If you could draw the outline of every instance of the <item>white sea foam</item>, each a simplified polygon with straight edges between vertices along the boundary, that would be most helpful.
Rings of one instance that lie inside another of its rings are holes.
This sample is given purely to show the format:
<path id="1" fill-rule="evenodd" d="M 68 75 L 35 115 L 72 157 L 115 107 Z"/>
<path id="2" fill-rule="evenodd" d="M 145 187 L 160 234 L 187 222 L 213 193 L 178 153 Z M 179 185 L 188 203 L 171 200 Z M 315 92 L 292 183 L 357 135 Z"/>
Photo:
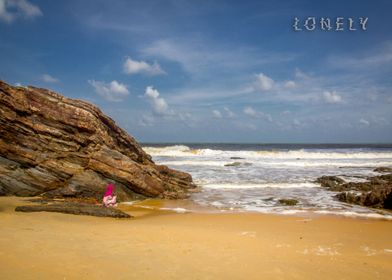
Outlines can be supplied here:
<path id="1" fill-rule="evenodd" d="M 247 189 L 266 188 L 310 188 L 321 187 L 317 184 L 313 183 L 261 183 L 259 184 L 206 184 L 202 185 L 203 188 L 212 189 Z"/>
<path id="2" fill-rule="evenodd" d="M 278 150 L 270 151 L 272 150 L 236 151 L 230 151 L 210 149 L 191 149 L 190 147 L 183 145 L 173 145 L 175 146 L 157 147 L 142 147 L 146 152 L 153 156 L 184 157 L 192 157 L 203 156 L 212 157 L 210 156 L 219 157 L 231 157 L 254 158 L 261 158 L 268 159 L 266 158 L 283 159 L 392 159 L 392 152 L 381 152 L 359 151 L 352 151 L 338 152 L 329 150 L 323 151 L 310 151 L 305 149 L 285 151 Z"/>
<path id="3" fill-rule="evenodd" d="M 368 218 L 383 219 L 388 220 L 392 220 L 392 215 L 384 215 L 376 213 L 364 213 L 349 211 L 338 211 L 322 210 L 318 210 L 313 212 L 319 214 L 335 215 L 339 215 L 347 217 L 353 217 Z"/>
<path id="4" fill-rule="evenodd" d="M 163 208 L 159 208 L 160 210 L 173 211 L 179 213 L 184 213 L 191 212 L 191 211 L 184 208 L 179 207 L 169 208 L 165 207 L 161 207 Z"/>

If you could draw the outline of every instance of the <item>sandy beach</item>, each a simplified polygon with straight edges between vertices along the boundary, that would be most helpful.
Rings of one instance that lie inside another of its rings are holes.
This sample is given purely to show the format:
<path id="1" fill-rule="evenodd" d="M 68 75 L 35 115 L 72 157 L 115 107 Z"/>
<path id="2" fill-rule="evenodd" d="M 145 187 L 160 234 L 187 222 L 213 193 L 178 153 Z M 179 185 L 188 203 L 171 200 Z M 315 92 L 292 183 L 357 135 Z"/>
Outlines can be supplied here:
<path id="1" fill-rule="evenodd" d="M 129 208 L 124 209 L 136 218 L 124 220 L 70 215 L 54 213 L 24 213 L 14 212 L 14 206 L 26 204 L 23 198 L 0 197 L 0 279 L 189 279 L 368 279 L 388 279 L 392 272 L 392 243 L 390 237 L 392 230 L 392 222 L 379 220 L 345 218 L 329 216 L 302 217 L 253 214 L 217 214 L 173 213 Z"/>

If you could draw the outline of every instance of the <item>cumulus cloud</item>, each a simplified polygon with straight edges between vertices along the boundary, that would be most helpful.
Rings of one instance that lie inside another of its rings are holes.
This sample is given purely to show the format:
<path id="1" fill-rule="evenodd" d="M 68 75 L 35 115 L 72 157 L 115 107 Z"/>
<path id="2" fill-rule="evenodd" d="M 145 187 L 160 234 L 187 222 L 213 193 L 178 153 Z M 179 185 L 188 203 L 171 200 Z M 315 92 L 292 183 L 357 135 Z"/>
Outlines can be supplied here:
<path id="1" fill-rule="evenodd" d="M 109 101 L 117 102 L 123 100 L 128 94 L 129 96 L 129 91 L 127 88 L 127 86 L 114 80 L 112 82 L 108 83 L 102 82 L 103 81 L 88 80 L 88 83 L 94 87 L 96 93 L 97 93 L 105 99 Z"/>
<path id="2" fill-rule="evenodd" d="M 263 91 L 267 91 L 272 89 L 274 85 L 274 80 L 262 73 L 260 73 L 256 75 L 255 86 L 256 89 Z"/>
<path id="3" fill-rule="evenodd" d="M 168 105 L 164 98 L 160 97 L 160 93 L 155 89 L 151 86 L 148 86 L 145 91 L 145 95 L 144 95 L 149 101 L 155 113 L 161 115 L 166 115 L 174 113 L 170 110 Z"/>
<path id="4" fill-rule="evenodd" d="M 43 74 L 41 77 L 44 82 L 49 83 L 55 83 L 59 82 L 59 79 L 55 78 L 48 74 Z"/>
<path id="5" fill-rule="evenodd" d="M 222 113 L 218 110 L 214 110 L 212 111 L 214 118 L 220 119 L 223 118 Z"/>
<path id="6" fill-rule="evenodd" d="M 123 68 L 124 72 L 131 75 L 134 74 L 142 73 L 150 75 L 159 75 L 166 74 L 166 73 L 160 66 L 157 62 L 150 64 L 144 61 L 137 61 L 132 59 L 128 57 L 124 63 Z"/>
<path id="7" fill-rule="evenodd" d="M 341 103 L 343 100 L 341 96 L 336 93 L 336 91 L 324 91 L 322 95 L 323 98 L 326 103 L 332 103 L 330 104 L 337 103 Z"/>
<path id="8" fill-rule="evenodd" d="M 223 118 L 230 119 L 235 117 L 235 115 L 228 107 L 224 107 L 221 111 L 216 109 L 212 110 L 212 115 L 213 113 L 214 118 L 220 119 Z"/>
<path id="9" fill-rule="evenodd" d="M 263 112 L 259 111 L 256 110 L 251 107 L 245 107 L 243 110 L 244 114 L 245 114 L 253 118 L 265 119 L 269 121 L 270 122 L 272 122 L 272 119 L 271 115 L 267 114 Z"/>
<path id="10" fill-rule="evenodd" d="M 39 7 L 30 3 L 29 1 L 25 0 L 0 0 L 0 20 L 4 21 L 5 22 L 10 23 L 12 22 L 19 17 L 29 18 L 33 18 L 39 16 L 43 14 Z"/>

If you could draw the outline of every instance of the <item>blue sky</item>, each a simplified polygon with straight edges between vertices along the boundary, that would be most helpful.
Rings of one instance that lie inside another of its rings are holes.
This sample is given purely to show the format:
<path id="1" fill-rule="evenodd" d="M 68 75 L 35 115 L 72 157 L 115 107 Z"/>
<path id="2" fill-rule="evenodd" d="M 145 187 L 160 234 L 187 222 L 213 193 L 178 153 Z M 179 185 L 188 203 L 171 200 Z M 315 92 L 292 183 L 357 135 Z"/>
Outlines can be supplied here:
<path id="1" fill-rule="evenodd" d="M 87 100 L 97 105 L 140 142 L 300 142 L 304 143 L 321 142 L 392 142 L 392 42 L 391 1 L 145 1 L 72 1 L 0 0 L 0 79 L 12 84 L 33 85 L 52 89 L 69 97 Z M 303 22 L 308 16 L 332 18 L 344 17 L 345 31 L 294 31 L 292 25 L 295 16 Z M 358 21 L 360 17 L 368 17 L 367 30 L 348 31 L 346 23 L 349 16 Z"/>

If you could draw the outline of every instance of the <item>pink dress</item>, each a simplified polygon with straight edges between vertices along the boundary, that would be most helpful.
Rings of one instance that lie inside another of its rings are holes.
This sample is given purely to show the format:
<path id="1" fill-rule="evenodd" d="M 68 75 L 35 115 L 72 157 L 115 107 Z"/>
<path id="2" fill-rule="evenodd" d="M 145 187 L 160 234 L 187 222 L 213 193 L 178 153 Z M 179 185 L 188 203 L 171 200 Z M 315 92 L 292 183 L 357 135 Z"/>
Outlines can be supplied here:
<path id="1" fill-rule="evenodd" d="M 104 196 L 103 201 L 104 206 L 107 207 L 116 207 L 117 205 L 116 196 L 108 195 L 110 196 Z"/>

